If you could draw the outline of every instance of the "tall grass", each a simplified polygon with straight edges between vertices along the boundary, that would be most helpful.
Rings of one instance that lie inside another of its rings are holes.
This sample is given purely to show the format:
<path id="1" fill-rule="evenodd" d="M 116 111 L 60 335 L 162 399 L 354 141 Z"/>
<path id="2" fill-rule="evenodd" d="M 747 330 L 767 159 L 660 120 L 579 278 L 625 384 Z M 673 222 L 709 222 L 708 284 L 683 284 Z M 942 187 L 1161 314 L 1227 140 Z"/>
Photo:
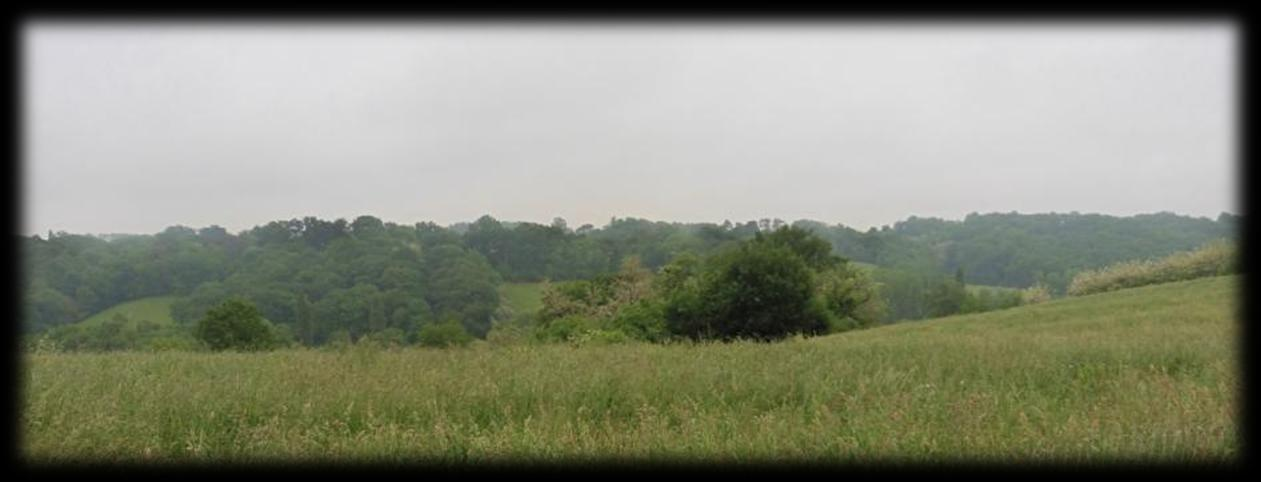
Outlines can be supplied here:
<path id="1" fill-rule="evenodd" d="M 1126 288 L 1193 279 L 1203 277 L 1239 273 L 1236 242 L 1223 239 L 1208 243 L 1193 251 L 1181 252 L 1156 260 L 1138 260 L 1123 262 L 1099 269 L 1081 272 L 1074 277 L 1067 289 L 1067 295 L 1076 296 L 1111 291 Z"/>
<path id="2" fill-rule="evenodd" d="M 1223 461 L 1238 457 L 1237 277 L 1223 277 L 1135 289 L 1089 298 L 1069 298 L 1005 310 L 777 343 L 641 344 L 583 347 L 558 344 L 446 349 L 285 350 L 267 353 L 67 353 L 26 355 L 21 404 L 21 455 L 29 461 L 52 464 L 70 461 L 145 462 L 441 462 L 624 460 L 735 462 L 796 461 L 864 462 L 975 461 Z"/>

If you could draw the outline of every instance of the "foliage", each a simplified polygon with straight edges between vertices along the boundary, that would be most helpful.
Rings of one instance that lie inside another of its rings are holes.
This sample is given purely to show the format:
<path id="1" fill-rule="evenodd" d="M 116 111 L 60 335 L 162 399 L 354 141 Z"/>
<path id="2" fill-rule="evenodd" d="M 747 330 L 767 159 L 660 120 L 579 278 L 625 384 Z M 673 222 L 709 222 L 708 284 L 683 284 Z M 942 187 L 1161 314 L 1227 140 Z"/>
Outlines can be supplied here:
<path id="1" fill-rule="evenodd" d="M 1074 277 L 1068 289 L 1068 295 L 1078 296 L 1146 285 L 1193 279 L 1201 277 L 1232 274 L 1241 272 L 1238 259 L 1236 244 L 1232 241 L 1223 239 L 1207 243 L 1196 250 L 1178 253 L 1156 260 L 1127 261 L 1096 270 L 1085 271 Z"/>
<path id="2" fill-rule="evenodd" d="M 952 315 L 962 312 L 968 296 L 964 283 L 956 279 L 946 279 L 934 287 L 928 294 L 928 309 L 930 317 L 940 317 Z"/>
<path id="3" fill-rule="evenodd" d="M 382 347 L 389 348 L 398 348 L 408 345 L 407 336 L 403 330 L 392 326 L 381 331 L 371 333 L 365 337 L 365 339 Z"/>
<path id="4" fill-rule="evenodd" d="M 793 333 L 819 334 L 826 331 L 829 325 L 827 315 L 813 300 L 815 288 L 813 274 L 805 261 L 788 247 L 764 242 L 753 242 L 741 245 L 707 259 L 693 291 L 673 294 L 665 307 L 666 323 L 672 333 L 695 339 L 722 339 L 747 338 L 763 340 L 778 339 Z"/>
<path id="5" fill-rule="evenodd" d="M 714 338 L 726 340 L 738 338 L 773 340 L 795 333 L 817 334 L 871 326 L 881 319 L 885 308 L 877 286 L 863 270 L 850 267 L 844 259 L 831 254 L 829 244 L 804 229 L 781 225 L 766 235 L 758 232 L 749 240 L 725 242 L 722 252 L 703 258 L 687 252 L 678 255 L 655 276 L 631 257 L 617 274 L 549 286 L 544 292 L 542 308 L 537 312 L 534 339 L 542 341 L 617 340 L 666 341 L 676 336 L 695 340 Z"/>
<path id="6" fill-rule="evenodd" d="M 537 312 L 535 338 L 539 340 L 558 341 L 572 340 L 594 330 L 620 331 L 626 336 L 643 340 L 656 340 L 664 337 L 664 330 L 659 318 L 655 318 L 650 298 L 654 296 L 651 273 L 639 263 L 637 258 L 629 258 L 616 274 L 598 276 L 591 280 L 581 280 L 545 286 L 543 293 L 542 306 Z"/>
<path id="7" fill-rule="evenodd" d="M 247 301 L 235 298 L 228 300 L 207 312 L 205 317 L 198 321 L 193 332 L 196 338 L 213 351 L 233 350 L 250 351 L 274 349 L 278 343 L 272 328 L 263 318 L 255 306 Z"/>
<path id="8" fill-rule="evenodd" d="M 912 217 L 893 225 L 865 231 L 813 221 L 752 220 L 742 223 L 672 223 L 616 217 L 603 227 L 585 225 L 573 230 L 560 218 L 549 224 L 499 221 L 487 216 L 473 223 L 443 227 L 430 223 L 400 225 L 369 216 L 332 220 L 309 217 L 273 221 L 235 234 L 215 225 L 198 229 L 175 225 L 153 235 L 87 236 L 62 232 L 20 237 L 23 333 L 41 333 L 72 324 L 121 303 L 158 296 L 175 297 L 171 316 L 186 329 L 213 307 L 234 296 L 249 300 L 276 326 L 289 326 L 300 345 L 317 346 L 328 342 L 337 330 L 347 330 L 352 340 L 395 327 L 412 339 L 421 325 L 454 315 L 474 337 L 486 336 L 504 303 L 498 288 L 505 282 L 589 280 L 613 274 L 631 257 L 652 273 L 670 267 L 694 271 L 704 259 L 748 241 L 780 245 L 801 256 L 812 271 L 821 272 L 840 257 L 878 266 L 871 280 L 880 283 L 887 321 L 921 318 L 948 311 L 957 292 L 941 287 L 942 279 L 962 267 L 970 283 L 1019 288 L 1044 283 L 1053 295 L 1062 294 L 1075 274 L 1125 260 L 1154 258 L 1189 249 L 1216 238 L 1236 238 L 1241 217 L 1224 213 L 1215 220 L 1162 213 L 1125 217 L 1073 213 L 1029 214 L 970 214 L 961 221 Z M 958 304 L 960 313 L 1009 305 L 1009 298 L 979 294 Z M 693 273 L 661 273 L 667 278 L 697 281 Z M 931 309 L 930 294 L 938 294 L 939 309 Z M 128 340 L 123 345 L 144 346 L 144 341 Z M 690 256 L 695 263 L 675 263 Z M 789 225 L 799 230 L 778 232 Z"/>
<path id="9" fill-rule="evenodd" d="M 1045 285 L 1040 283 L 1025 289 L 1020 292 L 1020 304 L 1035 304 L 1049 301 L 1052 297 L 1050 289 Z"/>
<path id="10" fill-rule="evenodd" d="M 418 343 L 423 346 L 435 347 L 467 346 L 474 338 L 466 331 L 463 325 L 452 317 L 442 322 L 430 324 L 422 327 L 418 333 Z"/>
<path id="11" fill-rule="evenodd" d="M 818 274 L 816 293 L 826 304 L 827 309 L 836 316 L 840 324 L 831 331 L 838 332 L 846 329 L 871 327 L 882 321 L 886 315 L 887 305 L 880 292 L 880 287 L 867 271 L 842 262 Z"/>

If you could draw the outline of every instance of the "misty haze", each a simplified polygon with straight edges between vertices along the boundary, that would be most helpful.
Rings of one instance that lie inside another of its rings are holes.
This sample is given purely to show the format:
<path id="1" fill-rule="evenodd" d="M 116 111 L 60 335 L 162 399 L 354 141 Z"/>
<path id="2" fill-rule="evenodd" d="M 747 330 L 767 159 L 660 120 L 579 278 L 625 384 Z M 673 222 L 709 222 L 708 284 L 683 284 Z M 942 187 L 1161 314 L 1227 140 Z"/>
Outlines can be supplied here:
<path id="1" fill-rule="evenodd" d="M 430 463 L 637 461 L 697 463 L 1023 461 L 1182 461 L 1224 463 L 1237 458 L 1240 183 L 1237 175 L 1238 27 L 1227 21 L 1147 23 L 976 23 L 242 22 L 75 22 L 30 20 L 21 31 L 22 192 L 20 317 L 24 364 L 21 456 L 37 465 L 73 461 L 124 463 L 351 461 Z"/>

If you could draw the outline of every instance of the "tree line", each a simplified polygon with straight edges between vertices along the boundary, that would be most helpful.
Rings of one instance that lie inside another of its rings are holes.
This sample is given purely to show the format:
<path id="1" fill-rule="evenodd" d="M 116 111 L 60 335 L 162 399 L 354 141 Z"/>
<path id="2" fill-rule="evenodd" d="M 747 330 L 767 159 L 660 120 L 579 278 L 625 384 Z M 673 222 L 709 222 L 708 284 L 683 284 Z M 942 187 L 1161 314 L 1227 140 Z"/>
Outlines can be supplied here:
<path id="1" fill-rule="evenodd" d="M 1224 214 L 1213 220 L 1165 213 L 1127 217 L 1074 214 L 973 214 L 961 221 L 915 218 L 863 232 L 839 224 L 765 219 L 743 223 L 664 223 L 632 218 L 613 219 L 603 228 L 585 225 L 573 230 L 559 217 L 550 224 L 502 222 L 486 215 L 471 223 L 442 227 L 433 223 L 395 224 L 370 216 L 329 221 L 313 217 L 272 222 L 235 234 L 217 226 L 196 229 L 176 225 L 154 235 L 91 236 L 62 233 L 21 237 L 23 328 L 37 332 L 77 321 L 117 303 L 152 296 L 180 296 L 172 310 L 177 322 L 192 323 L 213 307 L 234 296 L 251 301 L 267 320 L 285 328 L 297 342 L 313 345 L 385 332 L 397 337 L 415 338 L 423 326 L 455 323 L 474 336 L 483 338 L 502 314 L 497 286 L 504 281 L 589 280 L 618 273 L 628 259 L 635 259 L 643 269 L 656 274 L 680 259 L 709 257 L 790 225 L 813 234 L 844 259 L 877 265 L 871 277 L 878 283 L 885 307 L 881 322 L 1011 306 L 1013 295 L 960 293 L 959 284 L 988 284 L 1021 288 L 1040 284 L 1059 294 L 1075 272 L 1128 259 L 1160 256 L 1194 247 L 1211 239 L 1233 236 L 1240 217 Z"/>

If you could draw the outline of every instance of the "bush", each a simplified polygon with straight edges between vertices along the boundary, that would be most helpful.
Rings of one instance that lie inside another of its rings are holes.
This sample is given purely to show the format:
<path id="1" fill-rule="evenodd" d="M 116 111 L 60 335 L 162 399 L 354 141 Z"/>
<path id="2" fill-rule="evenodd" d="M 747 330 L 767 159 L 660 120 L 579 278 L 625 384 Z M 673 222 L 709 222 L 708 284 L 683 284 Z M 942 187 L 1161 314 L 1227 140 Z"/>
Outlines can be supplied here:
<path id="1" fill-rule="evenodd" d="M 887 305 L 879 293 L 879 287 L 866 272 L 844 264 L 822 271 L 818 277 L 816 292 L 827 309 L 837 320 L 831 323 L 830 333 L 872 326 L 878 323 L 887 315 Z"/>
<path id="2" fill-rule="evenodd" d="M 1208 243 L 1193 251 L 1181 252 L 1156 260 L 1138 260 L 1119 263 L 1101 269 L 1085 271 L 1077 274 L 1070 283 L 1067 292 L 1070 296 L 1078 296 L 1140 286 L 1236 273 L 1240 272 L 1236 244 L 1229 240 L 1220 240 Z"/>
<path id="3" fill-rule="evenodd" d="M 588 332 L 599 329 L 599 324 L 594 320 L 586 316 L 574 314 L 551 320 L 535 329 L 535 340 L 555 342 L 571 341 Z"/>
<path id="4" fill-rule="evenodd" d="M 397 348 L 407 345 L 407 338 L 406 334 L 402 329 L 395 327 L 391 327 L 380 331 L 371 333 L 364 337 L 367 341 L 384 348 Z"/>
<path id="5" fill-rule="evenodd" d="M 450 318 L 443 322 L 425 325 L 418 333 L 418 341 L 421 346 L 436 347 L 466 346 L 474 339 L 465 329 L 461 323 L 453 318 Z"/>
<path id="6" fill-rule="evenodd" d="M 654 300 L 642 300 L 635 303 L 630 304 L 615 314 L 608 324 L 610 328 L 606 332 L 617 332 L 632 339 L 647 341 L 660 341 L 669 336 L 661 303 Z"/>
<path id="7" fill-rule="evenodd" d="M 241 299 L 235 298 L 226 301 L 206 313 L 205 317 L 198 321 L 194 329 L 194 336 L 212 350 L 216 351 L 229 350 L 239 350 L 248 351 L 273 349 L 276 344 L 272 328 L 262 317 L 254 305 Z"/>
<path id="8" fill-rule="evenodd" d="M 537 314 L 534 338 L 540 341 L 571 341 L 589 331 L 601 330 L 609 332 L 620 332 L 622 336 L 645 340 L 655 340 L 665 336 L 664 322 L 660 317 L 660 310 L 652 303 L 657 291 L 653 284 L 652 273 L 642 267 L 635 258 L 629 258 L 617 273 L 601 276 L 591 280 L 574 281 L 550 286 L 544 290 L 542 307 Z"/>
<path id="9" fill-rule="evenodd" d="M 789 248 L 769 243 L 746 243 L 710 258 L 693 293 L 679 293 L 672 297 L 665 308 L 666 320 L 671 332 L 694 339 L 713 338 L 728 340 L 739 338 L 766 340 L 779 339 L 794 333 L 819 334 L 829 329 L 827 315 L 819 309 L 820 304 L 813 302 L 815 289 L 813 275 L 806 263 Z"/>
<path id="10" fill-rule="evenodd" d="M 296 336 L 291 326 L 287 324 L 271 324 L 272 337 L 276 347 L 291 347 L 299 344 Z"/>
<path id="11" fill-rule="evenodd" d="M 1025 305 L 1041 303 L 1048 301 L 1052 298 L 1050 288 L 1043 284 L 1039 283 L 1025 289 L 1020 292 L 1020 303 Z"/>

